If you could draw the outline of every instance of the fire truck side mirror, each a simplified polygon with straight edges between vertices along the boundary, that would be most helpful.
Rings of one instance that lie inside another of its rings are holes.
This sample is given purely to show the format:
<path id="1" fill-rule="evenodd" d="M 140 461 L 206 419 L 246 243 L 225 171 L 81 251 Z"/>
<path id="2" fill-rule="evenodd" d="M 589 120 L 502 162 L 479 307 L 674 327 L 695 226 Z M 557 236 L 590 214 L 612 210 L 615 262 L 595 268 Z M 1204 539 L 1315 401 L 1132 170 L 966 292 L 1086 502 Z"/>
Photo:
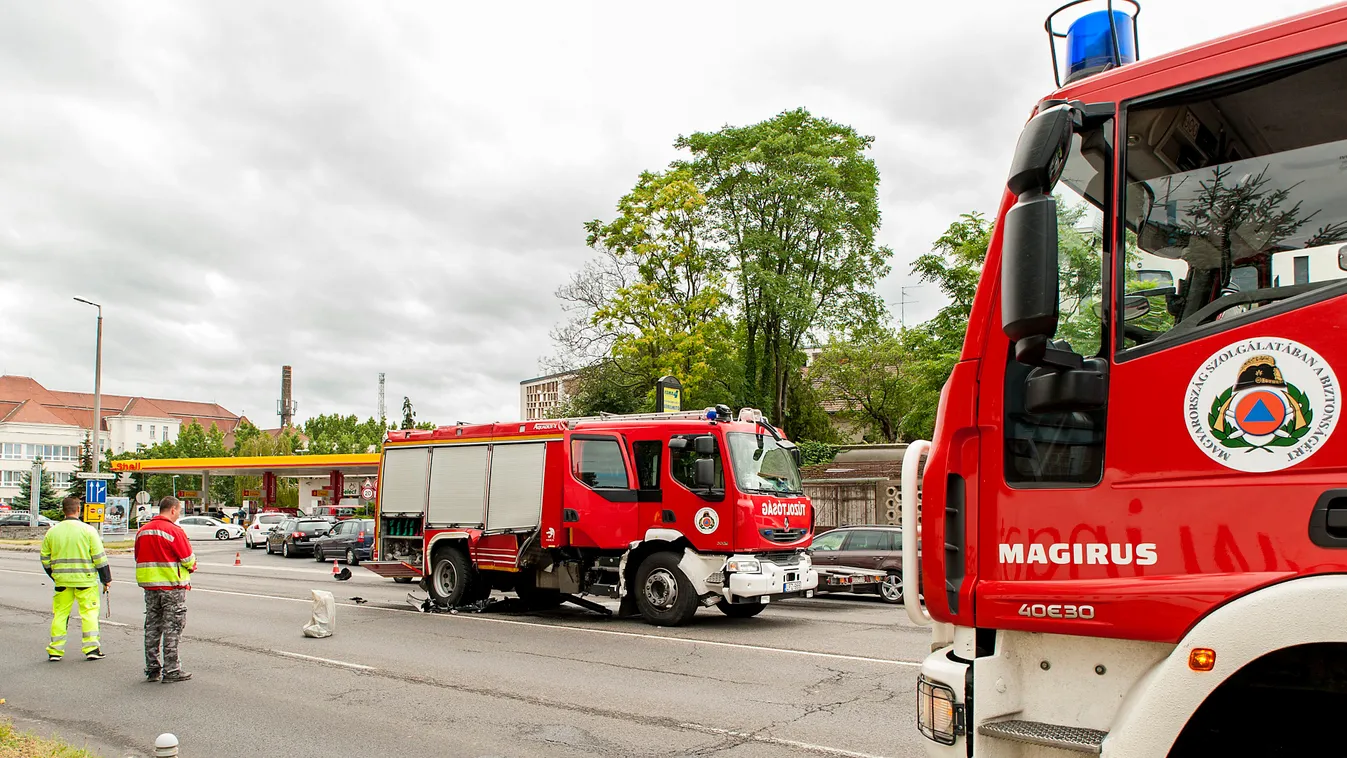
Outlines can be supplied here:
<path id="1" fill-rule="evenodd" d="M 700 458 L 695 462 L 694 481 L 698 488 L 707 489 L 713 489 L 715 485 L 715 461 L 711 458 Z"/>
<path id="2" fill-rule="evenodd" d="M 716 441 L 714 436 L 708 435 L 703 435 L 695 438 L 694 443 L 694 449 L 697 454 L 703 456 L 710 456 L 715 454 L 716 450 Z"/>

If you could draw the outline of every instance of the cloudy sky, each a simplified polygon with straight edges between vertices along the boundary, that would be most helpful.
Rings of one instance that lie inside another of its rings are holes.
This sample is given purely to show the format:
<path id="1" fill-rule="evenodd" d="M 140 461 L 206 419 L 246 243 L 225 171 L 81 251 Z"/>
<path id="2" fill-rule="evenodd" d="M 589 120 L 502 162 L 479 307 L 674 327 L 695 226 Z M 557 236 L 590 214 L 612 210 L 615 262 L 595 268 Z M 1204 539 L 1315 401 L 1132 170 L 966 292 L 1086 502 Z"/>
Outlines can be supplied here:
<path id="1" fill-rule="evenodd" d="M 375 414 L 378 372 L 386 372 L 390 418 L 407 394 L 423 418 L 443 423 L 517 419 L 518 381 L 535 375 L 561 311 L 552 293 L 588 256 L 581 224 L 606 217 L 640 171 L 668 164 L 678 134 L 752 123 L 799 105 L 874 136 L 884 218 L 880 239 L 894 250 L 893 273 L 881 286 L 895 313 L 910 262 L 962 211 L 993 211 L 1020 126 L 1053 82 L 1042 20 L 1059 2 L 652 3 L 199 2 L 7 2 L 0 9 L 0 373 L 29 375 L 53 390 L 93 388 L 94 311 L 73 295 L 103 303 L 105 319 L 103 388 L 108 392 L 217 402 L 273 427 L 281 364 L 292 364 L 300 417 L 323 412 Z M 1140 51 L 1151 56 L 1322 4 L 1300 0 L 1169 0 L 1145 3 Z M 907 289 L 906 319 L 920 321 L 942 305 L 934 288 Z"/>

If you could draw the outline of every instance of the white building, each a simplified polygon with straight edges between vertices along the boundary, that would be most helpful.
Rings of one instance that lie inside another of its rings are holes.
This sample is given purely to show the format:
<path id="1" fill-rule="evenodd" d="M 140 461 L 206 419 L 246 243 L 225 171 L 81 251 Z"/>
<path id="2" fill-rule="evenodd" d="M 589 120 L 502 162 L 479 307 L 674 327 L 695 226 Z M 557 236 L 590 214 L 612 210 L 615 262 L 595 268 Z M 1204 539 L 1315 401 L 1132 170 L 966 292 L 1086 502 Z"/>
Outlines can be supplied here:
<path id="1" fill-rule="evenodd" d="M 12 504 L 18 496 L 20 483 L 35 459 L 42 458 L 46 472 L 58 492 L 71 486 L 71 474 L 77 468 L 82 444 L 93 424 L 93 394 L 51 391 L 29 377 L 0 376 L 0 502 Z M 104 394 L 101 398 L 100 449 L 118 453 L 145 449 L 157 443 L 176 440 L 182 426 L 196 421 L 208 430 L 213 423 L 228 435 L 238 424 L 241 417 L 214 403 L 168 400 Z"/>
<path id="2" fill-rule="evenodd" d="M 520 382 L 520 420 L 528 421 L 551 418 L 555 416 L 558 408 L 565 403 L 573 390 L 578 373 L 574 372 L 562 372 L 527 380 Z"/>

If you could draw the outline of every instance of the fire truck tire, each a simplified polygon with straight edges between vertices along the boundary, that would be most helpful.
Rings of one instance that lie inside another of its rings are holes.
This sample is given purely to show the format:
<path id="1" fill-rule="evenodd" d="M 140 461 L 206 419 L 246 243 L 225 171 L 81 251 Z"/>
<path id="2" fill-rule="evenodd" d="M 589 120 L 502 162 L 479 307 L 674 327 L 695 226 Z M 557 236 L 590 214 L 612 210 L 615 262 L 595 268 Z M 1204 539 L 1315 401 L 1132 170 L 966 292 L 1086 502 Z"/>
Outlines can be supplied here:
<path id="1" fill-rule="evenodd" d="M 679 568 L 679 559 L 677 555 L 667 552 L 658 552 L 647 556 L 638 569 L 634 590 L 638 610 L 646 623 L 661 626 L 679 626 L 689 621 L 696 612 L 698 601 L 694 588 Z"/>
<path id="2" fill-rule="evenodd" d="M 760 603 L 751 603 L 734 604 L 723 600 L 718 602 L 716 607 L 727 616 L 731 618 L 748 618 L 760 614 L 768 605 Z"/>
<path id="3" fill-rule="evenodd" d="M 471 571 L 468 558 L 460 548 L 450 547 L 436 552 L 429 580 L 428 592 L 441 605 L 456 606 L 463 602 L 471 580 Z"/>

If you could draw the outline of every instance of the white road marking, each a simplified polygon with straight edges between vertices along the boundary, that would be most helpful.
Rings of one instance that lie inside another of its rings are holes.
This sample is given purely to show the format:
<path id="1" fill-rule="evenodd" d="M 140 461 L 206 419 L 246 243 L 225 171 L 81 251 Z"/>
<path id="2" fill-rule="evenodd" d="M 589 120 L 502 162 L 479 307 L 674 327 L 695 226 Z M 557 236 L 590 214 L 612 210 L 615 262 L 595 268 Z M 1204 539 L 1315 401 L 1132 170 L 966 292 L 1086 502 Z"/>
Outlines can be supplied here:
<path id="1" fill-rule="evenodd" d="M 798 741 L 701 725 L 690 723 L 682 723 L 679 727 L 690 730 L 719 735 L 732 736 L 757 742 L 796 748 L 813 752 L 850 758 L 883 758 L 876 755 Z"/>
<path id="2" fill-rule="evenodd" d="M 336 660 L 273 649 L 269 649 L 269 652 L 285 657 L 323 663 L 357 670 L 368 671 L 372 671 L 377 670 L 373 667 Z"/>
<path id="3" fill-rule="evenodd" d="M 843 660 L 911 667 L 920 667 L 923 662 L 878 658 L 718 641 L 584 627 L 496 618 L 479 614 L 429 614 L 435 618 L 446 619 L 457 619 L 542 628 L 552 630 L 565 630 L 583 633 L 633 638 L 640 638 L 686 644 L 701 645 L 838 660 Z M 198 592 L 302 603 L 312 603 L 311 599 L 199 588 L 193 588 L 191 592 Z M 337 602 L 337 606 L 407 615 L 410 611 Z M 39 572 L 18 571 L 0 568 L 0 572 L 34 575 Z M 115 579 L 114 584 L 136 584 Z"/>
<path id="4" fill-rule="evenodd" d="M 112 621 L 107 619 L 100 619 L 99 622 L 100 625 L 106 625 L 116 627 L 130 627 L 133 625 L 130 624 Z"/>

